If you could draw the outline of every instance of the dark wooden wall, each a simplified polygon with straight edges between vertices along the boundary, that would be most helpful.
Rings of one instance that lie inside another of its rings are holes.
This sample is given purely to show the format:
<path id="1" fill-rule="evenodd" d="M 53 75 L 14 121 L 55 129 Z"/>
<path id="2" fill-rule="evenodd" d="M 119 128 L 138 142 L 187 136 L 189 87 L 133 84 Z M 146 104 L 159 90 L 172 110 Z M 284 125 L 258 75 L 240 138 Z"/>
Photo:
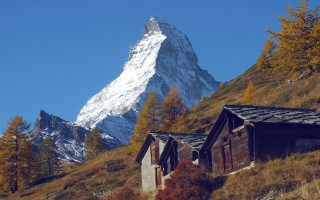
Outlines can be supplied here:
<path id="1" fill-rule="evenodd" d="M 178 158 L 179 162 L 192 161 L 193 161 L 193 149 L 189 146 L 185 144 L 178 142 L 177 141 L 178 145 L 178 150 L 177 148 L 178 154 Z"/>
<path id="2" fill-rule="evenodd" d="M 247 128 L 245 127 L 239 131 L 235 133 L 232 132 L 232 129 L 236 127 L 233 125 L 235 125 L 233 117 L 236 117 L 229 114 L 228 119 L 215 143 L 213 145 L 211 149 L 211 153 L 212 165 L 211 167 L 214 174 L 218 174 L 229 173 L 240 169 L 249 166 L 253 158 L 252 154 L 252 149 L 251 144 L 249 144 L 252 140 Z M 237 119 L 237 125 L 241 126 L 241 122 L 239 125 L 239 120 Z"/>
<path id="3" fill-rule="evenodd" d="M 320 149 L 320 127 L 313 125 L 270 123 L 257 123 L 244 125 L 244 121 L 236 116 L 229 112 L 225 112 L 224 120 L 220 120 L 222 124 L 216 129 L 218 132 L 214 134 L 218 136 L 211 148 L 206 151 L 208 152 L 200 152 L 200 157 L 205 155 L 206 161 L 204 159 L 200 159 L 200 163 L 204 164 L 216 174 L 221 174 L 233 172 L 248 166 L 250 166 L 250 162 L 258 160 L 263 161 L 277 157 L 281 157 L 286 156 L 294 152 L 303 152 L 313 150 Z M 240 130 L 236 132 L 235 130 Z"/>
<path id="4" fill-rule="evenodd" d="M 164 173 L 164 175 L 168 174 L 173 171 L 174 171 L 178 163 L 188 161 L 193 161 L 193 152 L 194 150 L 189 146 L 180 142 L 174 141 L 172 141 L 171 144 L 170 151 L 167 153 L 169 154 L 166 161 L 165 162 L 163 167 Z"/>
<path id="5" fill-rule="evenodd" d="M 292 124 L 255 124 L 254 144 L 255 146 L 255 159 L 263 161 L 277 157 L 283 157 L 295 152 L 303 152 L 311 150 L 320 149 L 320 145 L 318 145 L 320 140 L 320 127 Z M 308 141 L 308 144 L 304 145 L 302 141 Z"/>

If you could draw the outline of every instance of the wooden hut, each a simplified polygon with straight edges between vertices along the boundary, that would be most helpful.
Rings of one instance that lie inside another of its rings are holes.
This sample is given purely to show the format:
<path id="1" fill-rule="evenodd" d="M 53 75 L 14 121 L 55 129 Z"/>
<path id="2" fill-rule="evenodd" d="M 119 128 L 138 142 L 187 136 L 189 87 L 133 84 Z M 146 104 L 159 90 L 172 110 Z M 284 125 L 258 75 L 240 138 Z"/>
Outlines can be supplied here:
<path id="1" fill-rule="evenodd" d="M 258 160 L 266 160 L 270 158 L 285 156 L 293 152 L 303 152 L 320 148 L 320 115 L 313 110 L 301 109 L 266 107 L 242 105 L 225 105 L 216 122 L 210 131 L 208 136 L 200 150 L 200 163 L 204 164 L 216 174 L 220 174 L 233 172 L 243 168 L 248 167 Z"/>
<path id="2" fill-rule="evenodd" d="M 174 171 L 179 162 L 186 161 L 192 161 L 197 164 L 199 156 L 199 151 L 202 145 L 206 138 L 206 135 L 196 134 L 173 133 L 169 132 L 150 132 L 147 137 L 138 154 L 136 160 L 137 162 L 141 163 L 141 167 L 142 189 L 146 192 L 153 191 L 159 188 L 163 189 L 165 179 L 169 178 L 171 173 Z"/>

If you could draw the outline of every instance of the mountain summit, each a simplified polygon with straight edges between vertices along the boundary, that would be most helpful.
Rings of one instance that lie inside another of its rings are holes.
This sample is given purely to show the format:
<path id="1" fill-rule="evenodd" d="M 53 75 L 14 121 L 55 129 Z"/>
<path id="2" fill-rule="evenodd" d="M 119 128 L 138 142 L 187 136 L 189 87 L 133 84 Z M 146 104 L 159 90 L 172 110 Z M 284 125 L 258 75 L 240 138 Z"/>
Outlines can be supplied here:
<path id="1" fill-rule="evenodd" d="M 88 134 L 90 133 L 90 130 L 86 129 L 71 122 L 65 120 L 41 110 L 37 119 L 34 124 L 34 128 L 30 134 L 33 139 L 35 144 L 39 145 L 44 139 L 48 137 L 52 139 L 56 146 L 55 150 L 58 154 L 60 159 L 70 162 L 80 162 L 84 161 L 84 143 Z M 112 138 L 107 135 L 103 135 L 106 136 L 102 138 L 103 142 L 111 148 L 118 146 L 120 142 Z"/>
<path id="2" fill-rule="evenodd" d="M 201 96 L 208 96 L 214 91 L 218 90 L 218 82 L 206 71 L 200 68 L 198 64 L 198 59 L 188 38 L 180 31 L 163 19 L 158 17 L 151 17 L 146 23 L 143 29 L 142 39 L 135 45 L 130 48 L 128 60 L 124 65 L 123 71 L 118 78 L 113 81 L 98 93 L 88 100 L 78 115 L 76 123 L 82 126 L 92 128 L 97 127 L 107 134 L 123 143 L 128 143 L 130 135 L 132 135 L 137 115 L 144 103 L 151 89 L 163 100 L 166 96 L 171 88 L 175 87 L 182 97 L 186 105 L 189 107 L 196 105 L 200 100 Z"/>

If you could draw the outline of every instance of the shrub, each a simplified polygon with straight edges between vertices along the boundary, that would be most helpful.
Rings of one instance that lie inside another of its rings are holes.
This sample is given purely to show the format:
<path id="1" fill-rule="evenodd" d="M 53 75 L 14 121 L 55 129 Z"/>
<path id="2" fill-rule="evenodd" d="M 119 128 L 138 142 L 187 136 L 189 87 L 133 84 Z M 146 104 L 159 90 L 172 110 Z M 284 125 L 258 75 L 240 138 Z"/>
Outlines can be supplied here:
<path id="1" fill-rule="evenodd" d="M 119 171 L 120 170 L 125 169 L 126 165 L 124 163 L 122 159 L 118 160 L 109 161 L 107 164 L 106 169 L 109 172 Z"/>
<path id="2" fill-rule="evenodd" d="M 215 184 L 212 175 L 206 171 L 206 170 L 203 166 L 195 165 L 190 162 L 181 162 L 177 167 L 175 171 L 170 178 L 165 181 L 165 189 L 159 191 L 156 197 L 157 200 L 164 200 L 168 199 L 172 200 L 179 199 L 198 199 L 200 200 L 209 199 L 211 193 L 214 187 L 222 184 Z"/>

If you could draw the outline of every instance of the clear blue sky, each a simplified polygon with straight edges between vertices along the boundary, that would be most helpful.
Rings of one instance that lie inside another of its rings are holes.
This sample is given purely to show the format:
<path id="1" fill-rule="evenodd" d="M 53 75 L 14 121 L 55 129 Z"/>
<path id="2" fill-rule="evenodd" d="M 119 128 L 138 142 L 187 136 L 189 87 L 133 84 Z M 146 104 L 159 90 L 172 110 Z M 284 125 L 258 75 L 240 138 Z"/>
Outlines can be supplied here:
<path id="1" fill-rule="evenodd" d="M 0 121 L 0 133 L 5 129 L 9 120 L 16 115 L 20 115 L 33 125 L 40 109 L 74 122 L 77 114 L 88 99 L 99 91 L 119 75 L 127 58 L 130 45 L 134 45 L 141 37 L 142 28 L 147 19 L 152 15 L 162 17 L 173 24 L 188 36 L 199 59 L 199 63 L 202 68 L 208 70 L 217 80 L 227 81 L 236 77 L 254 64 L 260 52 L 267 37 L 266 29 L 279 30 L 280 26 L 277 16 L 286 14 L 285 9 L 287 5 L 297 5 L 298 0 L 258 0 L 227 1 L 205 0 L 198 1 L 166 0 L 157 1 L 145 0 L 119 0 L 115 1 L 101 0 L 54 0 L 50 1 L 36 0 L 1 0 L 0 5 Z M 314 0 L 310 2 L 314 6 L 318 1 Z"/>

